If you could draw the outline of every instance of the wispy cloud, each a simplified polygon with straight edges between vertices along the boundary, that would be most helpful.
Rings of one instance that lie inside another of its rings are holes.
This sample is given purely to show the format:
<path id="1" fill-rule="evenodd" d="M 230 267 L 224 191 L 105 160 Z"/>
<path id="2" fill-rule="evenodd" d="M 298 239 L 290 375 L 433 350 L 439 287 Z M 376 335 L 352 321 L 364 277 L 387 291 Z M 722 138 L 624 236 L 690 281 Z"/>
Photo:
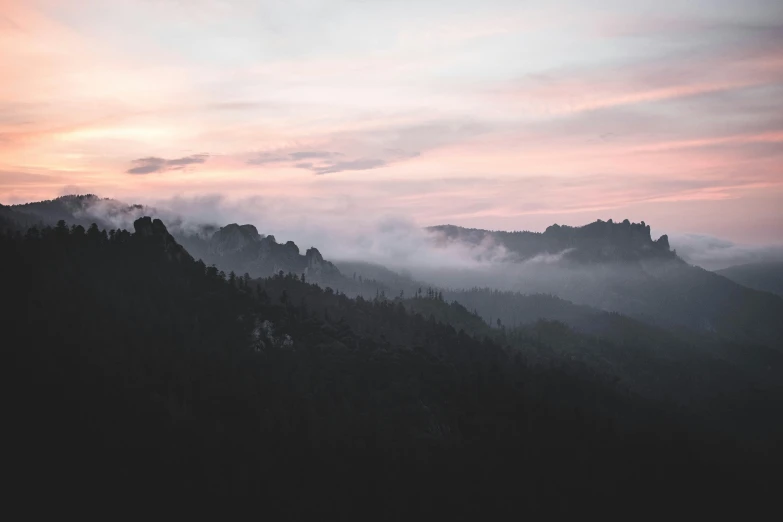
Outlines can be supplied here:
<path id="1" fill-rule="evenodd" d="M 302 151 L 298 152 L 293 152 L 288 155 L 292 160 L 315 159 L 324 159 L 331 158 L 334 156 L 339 156 L 342 154 L 325 151 Z"/>
<path id="2" fill-rule="evenodd" d="M 127 170 L 127 174 L 142 175 L 171 170 L 180 170 L 190 165 L 205 163 L 209 156 L 206 154 L 199 154 L 173 159 L 167 159 L 156 157 L 149 157 L 137 159 L 130 162 L 135 166 Z"/>
<path id="3" fill-rule="evenodd" d="M 752 245 L 742 244 L 708 235 L 694 234 L 679 234 L 670 237 L 670 243 L 677 251 L 679 256 L 691 263 L 709 270 L 717 270 L 736 265 L 761 262 L 783 261 L 783 244 L 773 245 Z"/>
<path id="4" fill-rule="evenodd" d="M 370 159 L 359 159 L 351 161 L 341 161 L 329 164 L 325 166 L 317 167 L 313 167 L 310 169 L 319 174 L 324 174 L 335 173 L 345 171 L 358 171 L 374 169 L 385 166 L 387 164 L 385 160 L 368 158 Z"/>
<path id="5" fill-rule="evenodd" d="M 409 152 L 402 149 L 393 147 L 378 147 L 373 141 L 385 142 L 392 145 L 397 144 L 398 138 L 385 136 L 378 139 L 380 130 L 370 131 L 363 133 L 346 133 L 324 136 L 321 141 L 329 141 L 337 145 L 341 145 L 352 152 L 340 152 L 321 150 L 290 150 L 282 149 L 254 154 L 245 162 L 249 165 L 258 166 L 287 167 L 308 170 L 319 175 L 337 173 L 347 171 L 362 171 L 380 168 L 390 164 L 416 158 L 421 154 L 417 151 Z M 377 133 L 373 140 L 373 132 Z M 419 145 L 427 145 L 423 142 Z"/>

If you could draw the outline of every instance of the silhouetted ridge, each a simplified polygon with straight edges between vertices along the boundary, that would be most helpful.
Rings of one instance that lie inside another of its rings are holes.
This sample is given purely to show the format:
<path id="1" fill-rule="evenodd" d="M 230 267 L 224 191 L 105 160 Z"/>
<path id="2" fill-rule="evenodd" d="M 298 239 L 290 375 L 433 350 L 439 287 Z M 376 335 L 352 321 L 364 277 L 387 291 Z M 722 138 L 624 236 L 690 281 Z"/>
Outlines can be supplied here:
<path id="1" fill-rule="evenodd" d="M 153 244 L 160 247 L 169 260 L 180 262 L 184 260 L 193 261 L 192 257 L 174 238 L 168 231 L 166 227 L 160 219 L 155 219 L 145 216 L 134 221 L 135 237 L 142 239 L 149 243 Z"/>
<path id="2" fill-rule="evenodd" d="M 241 250 L 251 244 L 260 241 L 261 237 L 258 232 L 255 226 L 247 224 L 242 226 L 234 223 L 222 227 L 213 234 L 210 241 L 214 250 L 221 255 L 230 252 L 235 252 Z"/>
<path id="3" fill-rule="evenodd" d="M 140 212 L 150 213 L 155 209 L 150 209 L 138 204 L 128 204 L 109 198 L 101 198 L 94 194 L 76 194 L 62 196 L 54 199 L 15 205 L 10 207 L 15 211 L 35 216 L 44 224 L 53 225 L 58 221 L 63 220 L 70 224 L 81 225 L 88 228 L 94 222 L 101 228 L 109 229 L 118 228 L 116 220 L 122 222 L 124 226 L 128 226 L 133 216 L 138 216 Z"/>
<path id="4" fill-rule="evenodd" d="M 620 260 L 624 261 L 651 258 L 676 258 L 676 254 L 670 250 L 668 236 L 664 235 L 657 240 L 651 238 L 650 226 L 643 221 L 639 223 L 631 223 L 628 219 L 618 223 L 611 220 L 607 221 L 600 220 L 580 227 L 553 224 L 542 233 L 523 231 L 508 232 L 466 228 L 450 225 L 430 227 L 429 230 L 436 232 L 449 241 L 461 241 L 477 245 L 489 239 L 502 245 L 511 252 L 525 259 L 542 254 L 553 254 L 566 251 L 563 256 L 569 260 L 582 262 Z"/>
<path id="5" fill-rule="evenodd" d="M 290 272 L 308 277 L 314 277 L 322 282 L 340 275 L 339 271 L 332 263 L 325 261 L 317 249 L 310 247 L 303 256 L 297 245 L 292 241 L 278 243 L 274 235 L 261 235 L 255 226 L 249 224 L 241 225 L 234 223 L 225 226 L 211 234 L 200 237 L 184 235 L 179 236 L 189 251 L 208 264 L 215 264 L 225 271 L 232 271 L 238 274 L 248 273 L 254 277 L 273 275 L 282 271 L 286 273 Z"/>

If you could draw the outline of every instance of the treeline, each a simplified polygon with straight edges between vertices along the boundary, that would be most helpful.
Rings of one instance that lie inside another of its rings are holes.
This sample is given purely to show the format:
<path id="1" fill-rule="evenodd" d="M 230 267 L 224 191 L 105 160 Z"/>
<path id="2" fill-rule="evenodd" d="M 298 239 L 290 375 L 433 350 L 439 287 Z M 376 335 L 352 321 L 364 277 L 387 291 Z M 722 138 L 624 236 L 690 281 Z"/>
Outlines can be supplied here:
<path id="1" fill-rule="evenodd" d="M 4 302 L 3 378 L 13 392 L 6 395 L 5 426 L 15 456 L 6 466 L 19 490 L 40 496 L 49 491 L 132 496 L 137 499 L 156 494 L 253 495 L 265 516 L 298 518 L 311 515 L 395 519 L 416 513 L 437 516 L 473 516 L 580 513 L 640 505 L 711 502 L 718 492 L 731 491 L 735 497 L 762 499 L 774 489 L 763 473 L 778 454 L 742 452 L 729 442 L 686 426 L 662 408 L 574 366 L 531 364 L 520 342 L 514 348 L 491 336 L 478 336 L 429 315 L 405 308 L 408 301 L 450 309 L 455 306 L 438 299 L 354 299 L 285 274 L 261 280 L 227 275 L 188 256 L 161 225 L 138 219 L 135 233 L 59 225 L 0 237 L 0 266 Z M 453 308 L 454 318 L 471 313 Z"/>

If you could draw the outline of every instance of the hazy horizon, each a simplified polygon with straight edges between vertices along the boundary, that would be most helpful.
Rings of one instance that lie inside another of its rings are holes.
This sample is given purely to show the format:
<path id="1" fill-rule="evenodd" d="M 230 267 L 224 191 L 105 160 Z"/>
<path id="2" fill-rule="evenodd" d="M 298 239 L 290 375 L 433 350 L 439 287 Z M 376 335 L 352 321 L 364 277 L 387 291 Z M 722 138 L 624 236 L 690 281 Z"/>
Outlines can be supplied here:
<path id="1" fill-rule="evenodd" d="M 418 270 L 437 270 L 438 266 L 459 269 L 508 263 L 508 253 L 498 244 L 481 245 L 477 248 L 452 244 L 448 248 L 438 247 L 426 231 L 428 226 L 449 224 L 443 223 L 423 225 L 403 216 L 386 216 L 353 222 L 331 216 L 313 216 L 284 212 L 282 207 L 266 208 L 259 198 L 229 200 L 217 194 L 190 198 L 178 197 L 161 200 L 140 199 L 123 201 L 98 196 L 99 200 L 87 206 L 84 212 L 77 213 L 79 217 L 98 220 L 117 228 L 133 229 L 133 220 L 143 215 L 161 218 L 173 234 L 198 234 L 203 226 L 225 226 L 232 223 L 254 225 L 262 235 L 274 235 L 279 242 L 294 241 L 302 251 L 315 246 L 329 261 L 360 261 L 382 265 L 394 270 L 413 271 L 424 277 Z M 654 241 L 664 234 L 669 236 L 670 246 L 686 261 L 710 271 L 751 263 L 783 261 L 783 244 L 758 245 L 738 243 L 703 234 L 670 234 L 648 222 L 651 228 L 651 237 Z M 602 220 L 620 222 L 627 218 L 620 216 L 603 216 Z M 122 205 L 143 204 L 145 208 L 128 211 Z M 510 231 L 545 232 L 519 228 Z M 484 260 L 476 264 L 476 255 Z"/>

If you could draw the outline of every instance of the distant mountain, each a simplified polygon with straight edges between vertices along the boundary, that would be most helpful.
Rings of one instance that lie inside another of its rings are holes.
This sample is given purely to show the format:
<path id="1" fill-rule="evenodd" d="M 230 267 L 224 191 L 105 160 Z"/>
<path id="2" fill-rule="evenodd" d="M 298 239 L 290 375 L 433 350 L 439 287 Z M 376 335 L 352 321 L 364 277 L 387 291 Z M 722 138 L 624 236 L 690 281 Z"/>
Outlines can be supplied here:
<path id="1" fill-rule="evenodd" d="M 746 287 L 783 296 L 783 262 L 769 262 L 765 263 L 756 263 L 739 265 L 720 270 L 714 272 L 720 275 Z"/>
<path id="2" fill-rule="evenodd" d="M 652 240 L 649 225 L 632 223 L 627 219 L 620 223 L 599 221 L 580 227 L 561 226 L 556 224 L 549 227 L 542 233 L 524 231 L 512 232 L 464 228 L 452 225 L 444 225 L 427 228 L 438 234 L 440 243 L 455 241 L 478 245 L 490 240 L 499 244 L 515 255 L 517 260 L 527 260 L 543 254 L 562 254 L 564 259 L 576 262 L 628 261 L 646 259 L 674 259 L 677 255 L 670 250 L 668 236 L 664 235 L 657 240 Z"/>
<path id="3" fill-rule="evenodd" d="M 670 250 L 667 235 L 653 241 L 647 224 L 632 224 L 626 220 L 620 223 L 598 221 L 582 227 L 550 227 L 543 233 L 521 232 L 501 232 L 460 228 L 451 225 L 431 228 L 435 235 L 435 243 L 445 247 L 457 241 L 474 247 L 492 244 L 506 249 L 508 262 L 493 270 L 485 270 L 485 286 L 508 288 L 527 294 L 552 294 L 576 303 L 623 314 L 663 327 L 685 327 L 742 343 L 751 343 L 777 347 L 783 346 L 783 298 L 744 287 L 719 275 L 688 264 Z"/>

